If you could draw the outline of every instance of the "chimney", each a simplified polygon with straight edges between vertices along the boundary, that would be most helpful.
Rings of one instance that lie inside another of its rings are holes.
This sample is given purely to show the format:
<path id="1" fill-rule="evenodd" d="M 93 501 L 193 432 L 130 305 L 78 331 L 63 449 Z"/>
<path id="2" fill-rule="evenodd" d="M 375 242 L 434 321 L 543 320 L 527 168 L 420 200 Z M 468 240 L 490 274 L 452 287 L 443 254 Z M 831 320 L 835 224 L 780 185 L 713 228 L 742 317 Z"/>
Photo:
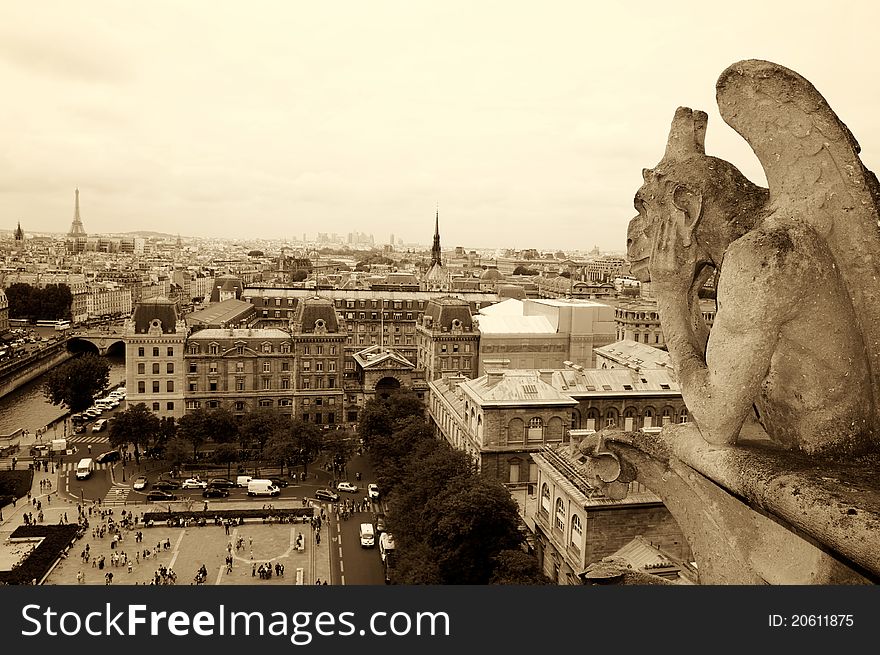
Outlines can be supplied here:
<path id="1" fill-rule="evenodd" d="M 502 380 L 504 376 L 504 372 L 503 368 L 499 368 L 495 369 L 487 369 L 486 373 L 487 377 L 487 385 L 493 386 Z"/>

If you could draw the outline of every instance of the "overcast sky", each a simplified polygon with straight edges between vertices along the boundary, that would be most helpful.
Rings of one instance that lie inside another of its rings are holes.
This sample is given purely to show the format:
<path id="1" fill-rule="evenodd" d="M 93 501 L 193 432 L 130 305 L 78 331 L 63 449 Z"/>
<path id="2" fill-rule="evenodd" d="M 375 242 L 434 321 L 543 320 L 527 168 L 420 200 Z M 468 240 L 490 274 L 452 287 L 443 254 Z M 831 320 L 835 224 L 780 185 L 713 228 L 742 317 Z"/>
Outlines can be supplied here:
<path id="1" fill-rule="evenodd" d="M 438 204 L 443 246 L 622 250 L 641 169 L 660 160 L 674 109 L 683 104 L 709 112 L 707 151 L 736 163 L 754 181 L 765 184 L 759 165 L 743 140 L 720 120 L 714 98 L 714 82 L 727 65 L 745 58 L 770 59 L 794 69 L 815 84 L 861 143 L 863 159 L 872 170 L 880 170 L 880 41 L 874 34 L 880 15 L 877 3 L 730 1 L 719 11 L 699 2 L 467 1 L 136 1 L 66 0 L 34 3 L 0 0 L 0 228 L 66 232 L 72 219 L 74 187 L 80 187 L 82 221 L 88 234 L 140 230 L 222 237 L 299 238 L 319 232 L 371 232 L 381 244 L 393 234 L 407 242 L 430 243 Z"/>

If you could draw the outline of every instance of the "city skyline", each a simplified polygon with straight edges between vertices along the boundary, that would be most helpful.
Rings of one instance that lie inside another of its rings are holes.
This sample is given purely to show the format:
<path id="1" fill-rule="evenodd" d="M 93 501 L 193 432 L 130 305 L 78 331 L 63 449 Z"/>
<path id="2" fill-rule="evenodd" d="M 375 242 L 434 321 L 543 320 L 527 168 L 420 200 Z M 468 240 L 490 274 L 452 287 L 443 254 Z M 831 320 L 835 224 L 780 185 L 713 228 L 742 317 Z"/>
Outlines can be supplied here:
<path id="1" fill-rule="evenodd" d="M 120 4 L 94 0 L 73 8 L 65 3 L 9 6 L 0 33 L 0 69 L 4 74 L 8 101 L 0 109 L 4 133 L 0 187 L 0 229 L 13 230 L 19 221 L 26 232 L 66 232 L 73 217 L 73 189 L 80 188 L 82 220 L 89 234 L 150 231 L 225 239 L 299 239 L 302 234 L 372 232 L 380 245 L 392 233 L 407 243 L 430 243 L 438 206 L 443 247 L 622 251 L 641 170 L 660 160 L 674 108 L 683 104 L 709 112 L 707 152 L 733 161 L 751 180 L 764 185 L 764 177 L 747 144 L 720 119 L 714 99 L 714 80 L 727 65 L 744 58 L 767 58 L 794 69 L 812 81 L 851 130 L 866 144 L 880 143 L 876 85 L 858 83 L 864 63 L 877 58 L 878 45 L 857 35 L 879 10 L 866 3 L 844 6 L 830 20 L 819 3 L 740 3 L 735 11 L 710 9 L 698 14 L 685 3 L 629 3 L 626 8 L 593 8 L 583 3 L 561 2 L 529 8 L 494 2 L 427 5 L 393 2 L 343 3 L 344 12 L 300 3 L 265 3 L 257 13 L 242 3 Z M 873 171 L 880 161 L 876 148 L 861 155 Z"/>

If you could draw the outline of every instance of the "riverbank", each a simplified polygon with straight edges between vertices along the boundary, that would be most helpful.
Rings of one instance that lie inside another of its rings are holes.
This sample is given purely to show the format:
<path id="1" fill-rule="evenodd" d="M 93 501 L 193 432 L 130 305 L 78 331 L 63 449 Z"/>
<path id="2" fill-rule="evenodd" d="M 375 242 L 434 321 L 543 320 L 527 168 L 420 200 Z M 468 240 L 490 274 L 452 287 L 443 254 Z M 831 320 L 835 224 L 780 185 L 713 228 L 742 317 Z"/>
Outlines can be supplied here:
<path id="1" fill-rule="evenodd" d="M 65 340 L 50 345 L 18 361 L 11 362 L 0 368 L 0 399 L 57 366 L 75 356 L 67 350 L 67 344 Z"/>

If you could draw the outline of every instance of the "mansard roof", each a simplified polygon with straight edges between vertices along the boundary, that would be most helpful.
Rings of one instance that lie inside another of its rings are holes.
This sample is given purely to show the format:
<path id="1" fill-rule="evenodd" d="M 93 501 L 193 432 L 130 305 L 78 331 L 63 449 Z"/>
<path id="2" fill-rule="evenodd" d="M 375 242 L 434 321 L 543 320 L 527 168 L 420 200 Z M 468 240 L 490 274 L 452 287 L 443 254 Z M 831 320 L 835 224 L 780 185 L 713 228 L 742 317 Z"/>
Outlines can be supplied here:
<path id="1" fill-rule="evenodd" d="M 163 334 L 176 333 L 178 316 L 176 303 L 166 298 L 157 298 L 136 304 L 132 317 L 136 334 L 147 334 L 154 319 L 160 321 Z"/>
<path id="2" fill-rule="evenodd" d="M 298 333 L 337 333 L 339 329 L 336 311 L 333 301 L 326 298 L 315 297 L 301 299 L 296 308 L 291 327 Z"/>
<path id="3" fill-rule="evenodd" d="M 458 321 L 456 329 L 472 330 L 473 324 L 470 307 L 467 301 L 453 297 L 443 297 L 430 300 L 425 307 L 424 316 L 431 318 L 431 329 L 437 329 L 448 330 L 453 329 L 453 322 Z"/>

